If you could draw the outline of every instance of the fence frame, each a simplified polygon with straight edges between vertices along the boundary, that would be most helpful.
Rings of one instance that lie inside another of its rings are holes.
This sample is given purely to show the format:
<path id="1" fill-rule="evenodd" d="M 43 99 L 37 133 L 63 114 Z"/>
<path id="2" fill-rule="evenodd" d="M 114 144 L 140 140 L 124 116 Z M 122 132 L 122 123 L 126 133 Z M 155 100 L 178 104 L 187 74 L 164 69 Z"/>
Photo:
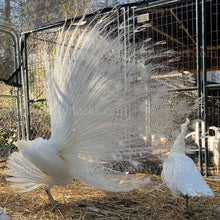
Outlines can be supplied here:
<path id="1" fill-rule="evenodd" d="M 17 123 L 18 135 L 18 139 L 23 138 L 25 137 L 25 133 L 23 123 L 24 125 L 23 112 L 23 98 L 21 86 L 21 82 L 19 82 L 19 77 L 21 65 L 20 62 L 20 53 L 19 40 L 20 36 L 18 34 L 13 28 L 0 24 L 0 32 L 7 34 L 10 36 L 13 42 L 14 52 L 14 69 L 15 71 L 11 74 L 9 78 L 5 80 L 6 79 L 0 79 L 2 81 L 9 85 L 16 87 L 17 87 L 16 94 L 17 95 L 1 95 L 0 93 L 0 97 L 17 99 L 16 100 L 17 106 Z M 16 81 L 17 82 L 12 82 L 12 81 L 15 77 Z"/>

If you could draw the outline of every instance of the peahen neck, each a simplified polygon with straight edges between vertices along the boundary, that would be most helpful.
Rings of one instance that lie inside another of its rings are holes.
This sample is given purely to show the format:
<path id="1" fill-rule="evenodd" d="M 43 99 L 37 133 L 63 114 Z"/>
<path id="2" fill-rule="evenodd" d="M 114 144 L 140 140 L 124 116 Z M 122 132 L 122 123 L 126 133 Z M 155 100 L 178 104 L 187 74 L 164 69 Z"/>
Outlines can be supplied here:
<path id="1" fill-rule="evenodd" d="M 171 148 L 171 152 L 181 153 L 185 154 L 185 137 L 187 132 L 187 128 L 188 122 L 184 123 L 186 124 L 181 125 L 181 131 L 175 140 L 175 141 L 172 147 Z"/>

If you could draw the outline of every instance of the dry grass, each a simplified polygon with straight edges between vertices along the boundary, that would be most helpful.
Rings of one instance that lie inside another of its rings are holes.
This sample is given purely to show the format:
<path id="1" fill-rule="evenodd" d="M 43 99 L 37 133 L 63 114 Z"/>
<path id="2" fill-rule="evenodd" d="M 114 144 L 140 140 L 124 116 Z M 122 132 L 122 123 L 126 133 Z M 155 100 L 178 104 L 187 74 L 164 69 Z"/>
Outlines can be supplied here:
<path id="1" fill-rule="evenodd" d="M 142 220 L 147 219 L 167 219 L 165 220 L 176 219 L 180 220 L 183 219 L 211 219 L 215 220 L 220 219 L 220 180 L 213 180 L 207 179 L 207 182 L 215 194 L 215 198 L 193 198 L 189 200 L 189 205 L 190 209 L 189 213 L 186 212 L 185 203 L 185 199 L 180 198 L 176 204 L 176 198 L 173 197 L 168 189 L 162 187 L 157 190 L 150 192 L 144 189 L 140 190 L 136 190 L 126 193 L 111 193 L 95 189 L 78 181 L 73 181 L 65 187 L 58 187 L 54 186 L 52 189 L 52 193 L 57 201 L 58 201 L 62 204 L 55 207 L 48 204 L 47 197 L 43 189 L 41 188 L 28 193 L 19 193 L 17 189 L 11 188 L 9 183 L 4 178 L 5 169 L 0 171 L 0 209 L 6 207 L 8 215 L 14 220 L 39 219 L 61 220 L 82 219 L 92 220 L 93 219 L 115 219 L 128 219 L 133 220 L 138 219 Z M 160 177 L 156 176 L 154 178 L 159 182 L 161 182 Z"/>

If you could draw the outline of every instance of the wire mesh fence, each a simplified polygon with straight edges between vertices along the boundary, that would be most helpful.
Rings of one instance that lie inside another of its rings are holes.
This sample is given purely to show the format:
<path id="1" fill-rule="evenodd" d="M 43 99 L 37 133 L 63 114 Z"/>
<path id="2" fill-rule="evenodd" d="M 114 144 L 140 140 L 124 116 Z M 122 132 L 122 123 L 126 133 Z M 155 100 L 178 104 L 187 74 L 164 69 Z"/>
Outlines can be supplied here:
<path id="1" fill-rule="evenodd" d="M 18 125 L 17 104 L 17 93 L 16 89 L 10 86 L 5 85 L 4 83 L 0 83 L 0 160 L 4 160 L 8 157 L 10 153 L 16 150 L 15 143 L 18 139 L 19 132 L 18 131 Z"/>
<path id="2" fill-rule="evenodd" d="M 0 55 L 0 76 L 1 80 L 7 80 L 8 78 L 13 72 L 15 68 L 14 65 L 15 55 L 13 46 L 14 44 L 11 37 L 8 33 L 0 32 L 0 48 L 1 46 Z"/>
<path id="3" fill-rule="evenodd" d="M 0 81 L 4 81 L 0 83 L 0 120 L 0 157 L 3 161 L 11 152 L 17 149 L 14 144 L 16 140 L 21 139 L 21 127 L 20 102 L 20 88 L 21 84 L 20 79 L 18 59 L 18 37 L 12 28 L 6 26 L 1 24 L 0 27 Z M 16 85 L 18 87 L 12 87 Z M 5 82 L 6 84 L 2 83 Z"/>
<path id="4" fill-rule="evenodd" d="M 220 127 L 218 102 L 219 96 L 218 80 L 219 70 L 219 28 L 218 23 L 220 2 L 216 1 L 206 1 L 207 53 L 206 59 L 207 67 L 207 83 L 202 80 L 203 74 L 198 78 L 202 66 L 200 58 L 204 56 L 198 49 L 198 44 L 202 43 L 202 34 L 201 23 L 202 15 L 198 14 L 197 1 L 180 1 L 174 4 L 167 2 L 162 5 L 156 5 L 139 8 L 124 7 L 119 9 L 117 15 L 118 24 L 119 31 L 124 31 L 124 41 L 127 52 L 134 51 L 136 46 L 138 46 L 150 39 L 154 44 L 154 50 L 159 54 L 166 52 L 166 56 L 159 60 L 166 64 L 169 69 L 169 74 L 159 74 L 153 80 L 158 82 L 162 86 L 168 87 L 171 91 L 164 98 L 163 102 L 158 105 L 154 105 L 151 96 L 149 96 L 148 103 L 144 106 L 145 110 L 144 120 L 146 120 L 146 125 L 137 135 L 142 138 L 143 144 L 147 146 L 149 144 L 155 146 L 155 153 L 161 156 L 167 154 L 165 145 L 171 146 L 175 138 L 177 130 L 187 115 L 193 121 L 199 118 L 205 121 L 209 127 L 213 126 Z M 46 102 L 46 81 L 45 68 L 43 63 L 44 57 L 45 46 L 47 46 L 52 60 L 56 44 L 56 38 L 60 28 L 55 25 L 43 30 L 30 32 L 27 41 L 28 74 L 30 115 L 31 116 L 30 137 L 32 139 L 40 136 L 46 138 L 50 138 L 50 125 L 49 108 Z M 189 145 L 188 153 L 197 161 L 199 152 L 198 143 L 192 140 L 198 131 L 195 123 L 195 125 L 189 130 L 195 133 L 188 139 Z M 208 148 L 210 152 L 209 172 L 214 166 L 214 172 L 219 165 L 218 153 L 219 148 L 217 143 L 214 151 L 210 141 Z M 131 23 L 128 29 L 121 26 L 125 20 Z M 203 101 L 193 108 L 188 107 L 194 105 L 198 99 Z M 208 104 L 208 112 L 204 116 L 204 105 Z M 208 99 L 203 98 L 204 88 L 208 93 Z M 136 60 L 144 67 L 137 55 Z M 141 31 L 135 32 L 136 28 L 141 28 Z M 203 149 L 201 157 L 205 157 Z M 200 12 L 203 5 L 199 4 Z M 206 85 L 211 85 L 215 88 L 210 88 Z M 204 134 L 206 134 L 205 129 L 201 129 Z M 206 146 L 202 143 L 202 149 Z M 217 142 L 217 132 L 215 136 Z M 214 163 L 212 158 L 216 158 Z"/>
<path id="5" fill-rule="evenodd" d="M 31 123 L 30 132 L 30 139 L 33 139 L 37 137 L 50 138 L 50 122 L 49 109 L 46 100 L 46 94 L 47 82 L 45 70 L 45 65 L 44 58 L 46 54 L 45 48 L 49 46 L 53 54 L 56 44 L 56 39 L 59 29 L 52 29 L 45 32 L 37 33 L 31 35 L 28 39 L 27 45 L 28 63 L 28 68 L 29 98 Z"/>

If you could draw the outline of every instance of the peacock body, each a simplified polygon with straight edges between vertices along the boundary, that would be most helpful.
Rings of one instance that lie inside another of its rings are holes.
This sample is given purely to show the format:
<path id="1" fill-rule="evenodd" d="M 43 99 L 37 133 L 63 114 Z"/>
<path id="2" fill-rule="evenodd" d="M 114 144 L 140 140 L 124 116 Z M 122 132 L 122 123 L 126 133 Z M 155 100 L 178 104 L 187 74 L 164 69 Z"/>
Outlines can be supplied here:
<path id="1" fill-rule="evenodd" d="M 47 100 L 49 105 L 51 118 L 51 136 L 49 140 L 38 138 L 32 141 L 21 140 L 17 142 L 19 151 L 12 154 L 8 159 L 9 175 L 8 180 L 14 182 L 13 186 L 21 188 L 23 193 L 45 185 L 50 201 L 54 202 L 49 189 L 53 185 L 66 185 L 74 178 L 101 189 L 111 191 L 128 191 L 142 186 L 150 182 L 149 178 L 141 179 L 136 176 L 127 175 L 126 172 L 115 169 L 107 165 L 113 161 L 119 164 L 146 153 L 150 154 L 152 150 L 140 144 L 137 140 L 136 136 L 145 125 L 145 120 L 140 116 L 144 112 L 142 107 L 147 95 L 151 94 L 159 103 L 161 95 L 167 92 L 164 86 L 160 87 L 151 80 L 151 76 L 155 76 L 162 67 L 162 64 L 151 62 L 155 56 L 153 46 L 147 41 L 133 53 L 121 54 L 126 49 L 123 43 L 123 33 L 114 25 L 115 17 L 111 14 L 96 21 L 85 24 L 83 30 L 80 25 L 74 24 L 67 30 L 64 26 L 58 37 L 52 67 L 49 58 L 50 54 L 45 56 L 45 63 L 48 85 Z M 139 56 L 139 63 L 134 59 Z"/>

